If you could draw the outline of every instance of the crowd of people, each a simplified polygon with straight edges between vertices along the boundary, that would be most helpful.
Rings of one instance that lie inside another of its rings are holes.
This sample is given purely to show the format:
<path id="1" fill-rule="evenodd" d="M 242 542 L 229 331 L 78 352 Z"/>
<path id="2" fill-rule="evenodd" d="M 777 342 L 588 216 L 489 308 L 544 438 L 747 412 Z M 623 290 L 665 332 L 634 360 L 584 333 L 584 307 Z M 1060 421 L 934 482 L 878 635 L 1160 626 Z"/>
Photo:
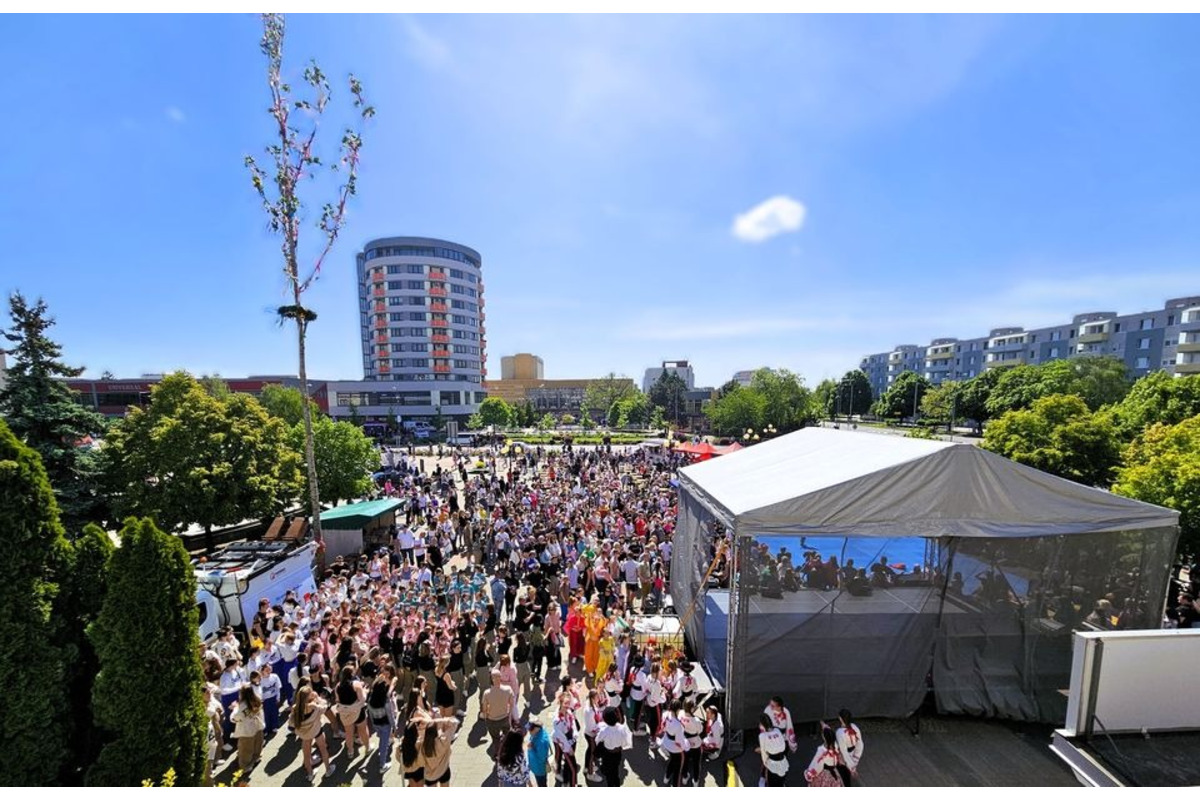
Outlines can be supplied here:
<path id="1" fill-rule="evenodd" d="M 455 741 L 466 726 L 486 730 L 498 784 L 541 785 L 623 784 L 626 753 L 643 746 L 661 760 L 663 785 L 703 785 L 706 761 L 718 759 L 725 745 L 724 720 L 716 705 L 702 705 L 693 665 L 676 644 L 636 629 L 636 617 L 662 610 L 670 568 L 677 499 L 671 483 L 681 458 L 668 450 L 603 448 L 545 451 L 531 448 L 512 459 L 493 453 L 459 457 L 426 473 L 421 459 L 401 456 L 387 477 L 386 491 L 406 501 L 387 547 L 354 559 L 333 559 L 313 595 L 287 597 L 275 607 L 264 601 L 250 626 L 248 646 L 227 629 L 205 651 L 211 763 L 218 764 L 236 749 L 238 769 L 249 773 L 261 757 L 264 740 L 283 733 L 299 740 L 305 775 L 311 782 L 319 765 L 327 776 L 336 770 L 337 741 L 352 764 L 374 752 L 380 772 L 398 768 L 407 786 L 449 786 Z M 764 710 L 763 720 L 796 750 L 790 716 L 780 700 Z M 773 743 L 760 737 L 765 783 L 779 773 Z M 467 698 L 479 696 L 478 720 L 466 720 Z"/>

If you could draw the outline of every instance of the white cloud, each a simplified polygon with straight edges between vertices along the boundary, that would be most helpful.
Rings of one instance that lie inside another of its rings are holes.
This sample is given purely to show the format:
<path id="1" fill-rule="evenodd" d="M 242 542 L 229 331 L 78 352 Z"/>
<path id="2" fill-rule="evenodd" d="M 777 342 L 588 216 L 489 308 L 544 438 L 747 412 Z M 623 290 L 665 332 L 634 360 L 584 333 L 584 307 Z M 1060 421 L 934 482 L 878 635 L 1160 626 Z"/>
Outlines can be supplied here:
<path id="1" fill-rule="evenodd" d="M 781 234 L 799 230 L 803 224 L 806 214 L 805 206 L 791 197 L 784 195 L 777 195 L 766 200 L 742 214 L 736 215 L 732 227 L 732 234 L 740 240 L 755 243 L 762 242 Z"/>
<path id="2" fill-rule="evenodd" d="M 165 108 L 164 113 L 167 119 L 177 124 L 181 124 L 186 121 L 186 117 L 183 111 L 179 108 L 175 106 L 169 106 Z"/>
<path id="3" fill-rule="evenodd" d="M 451 55 L 449 46 L 442 40 L 412 18 L 404 18 L 404 28 L 408 42 L 408 53 L 423 66 L 428 69 L 439 69 L 449 64 Z"/>

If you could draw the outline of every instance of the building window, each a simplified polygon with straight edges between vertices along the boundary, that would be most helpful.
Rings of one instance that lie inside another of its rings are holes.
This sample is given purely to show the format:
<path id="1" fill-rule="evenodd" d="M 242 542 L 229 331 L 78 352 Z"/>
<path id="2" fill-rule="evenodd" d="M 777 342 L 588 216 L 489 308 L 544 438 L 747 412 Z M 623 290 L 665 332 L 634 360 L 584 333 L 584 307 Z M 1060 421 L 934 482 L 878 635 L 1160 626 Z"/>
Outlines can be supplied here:
<path id="1" fill-rule="evenodd" d="M 1154 318 L 1142 318 L 1140 325 L 1140 330 L 1144 331 L 1153 329 L 1154 325 Z"/>
<path id="2" fill-rule="evenodd" d="M 1135 365 L 1137 369 L 1149 369 L 1149 359 L 1146 357 L 1138 357 L 1136 360 Z"/>
<path id="3" fill-rule="evenodd" d="M 1138 350 L 1144 350 L 1149 349 L 1151 345 L 1151 339 L 1148 337 L 1143 337 L 1138 340 Z"/>
<path id="4" fill-rule="evenodd" d="M 425 282 L 418 280 L 409 280 L 405 282 L 405 288 L 411 290 L 425 290 Z"/>
<path id="5" fill-rule="evenodd" d="M 1058 347 L 1051 347 L 1049 350 L 1049 358 L 1054 359 L 1059 358 L 1059 354 L 1060 352 Z"/>
<path id="6" fill-rule="evenodd" d="M 425 266 L 418 264 L 408 264 L 406 271 L 409 274 L 424 274 L 425 270 Z"/>
<path id="7" fill-rule="evenodd" d="M 1175 319 L 1174 315 L 1169 315 L 1167 319 L 1167 326 L 1169 327 L 1174 325 L 1175 323 Z"/>
<path id="8" fill-rule="evenodd" d="M 1121 330 L 1121 324 L 1120 322 L 1116 322 L 1115 324 L 1114 322 L 1114 333 L 1119 333 Z"/>

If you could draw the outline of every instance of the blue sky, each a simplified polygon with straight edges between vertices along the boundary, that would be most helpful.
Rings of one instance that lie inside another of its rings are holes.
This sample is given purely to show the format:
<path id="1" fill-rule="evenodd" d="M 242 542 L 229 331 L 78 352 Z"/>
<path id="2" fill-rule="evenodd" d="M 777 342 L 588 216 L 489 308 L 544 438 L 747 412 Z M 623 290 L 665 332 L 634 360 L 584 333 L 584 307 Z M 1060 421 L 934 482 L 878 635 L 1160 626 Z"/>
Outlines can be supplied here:
<path id="1" fill-rule="evenodd" d="M 528 350 L 544 357 L 547 377 L 634 376 L 663 358 L 691 358 L 700 382 L 719 385 L 736 370 L 764 365 L 792 368 L 814 384 L 898 343 L 983 334 L 990 326 L 1048 324 L 1082 311 L 1155 309 L 1166 297 L 1200 293 L 1200 22 L 1190 17 L 670 17 L 296 16 L 290 19 L 286 54 L 294 81 L 310 56 L 337 78 L 356 71 L 379 113 L 366 129 L 360 190 L 344 233 L 309 300 L 321 315 L 310 337 L 310 376 L 360 378 L 354 253 L 367 239 L 391 235 L 433 235 L 467 244 L 482 253 L 488 302 L 489 371 L 498 376 L 500 355 Z M 69 361 L 126 376 L 178 368 L 231 375 L 295 372 L 294 340 L 268 313 L 284 296 L 278 254 L 240 162 L 268 142 L 267 95 L 255 16 L 5 17 L 0 28 L 0 69 L 9 76 L 0 135 L 0 288 L 47 298 Z"/>

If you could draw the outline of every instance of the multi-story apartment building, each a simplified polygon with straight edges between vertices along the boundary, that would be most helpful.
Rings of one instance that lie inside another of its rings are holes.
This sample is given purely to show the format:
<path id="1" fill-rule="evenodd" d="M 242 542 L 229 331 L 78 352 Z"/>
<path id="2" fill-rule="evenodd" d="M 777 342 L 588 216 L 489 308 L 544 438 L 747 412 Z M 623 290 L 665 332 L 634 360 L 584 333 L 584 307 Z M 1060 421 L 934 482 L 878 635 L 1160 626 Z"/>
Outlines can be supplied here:
<path id="1" fill-rule="evenodd" d="M 695 389 L 695 381 L 693 369 L 687 360 L 677 360 L 673 361 L 663 361 L 660 367 L 647 368 L 644 373 L 642 391 L 647 393 L 663 374 L 668 372 L 674 374 L 683 379 L 689 391 Z"/>
<path id="2" fill-rule="evenodd" d="M 876 396 L 885 392 L 897 375 L 907 370 L 921 373 L 935 386 L 947 380 L 967 380 L 987 369 L 1025 364 L 1039 364 L 1058 359 L 1087 355 L 1113 356 L 1126 362 L 1130 376 L 1136 378 L 1160 369 L 1176 374 L 1200 373 L 1200 295 L 1167 300 L 1161 309 L 1123 315 L 1108 310 L 1075 315 L 1069 323 L 1029 330 L 1019 327 L 994 328 L 985 336 L 971 339 L 937 338 L 927 346 L 900 345 L 889 352 L 868 355 L 861 360 L 860 367 L 867 375 Z"/>
<path id="3" fill-rule="evenodd" d="M 449 241 L 418 237 L 393 237 L 369 241 L 357 258 L 361 337 L 364 381 L 339 383 L 330 389 L 330 414 L 336 417 L 348 416 L 352 405 L 358 417 L 377 418 L 392 413 L 423 417 L 441 414 L 458 417 L 474 413 L 485 396 L 486 358 L 485 300 L 479 252 Z"/>

